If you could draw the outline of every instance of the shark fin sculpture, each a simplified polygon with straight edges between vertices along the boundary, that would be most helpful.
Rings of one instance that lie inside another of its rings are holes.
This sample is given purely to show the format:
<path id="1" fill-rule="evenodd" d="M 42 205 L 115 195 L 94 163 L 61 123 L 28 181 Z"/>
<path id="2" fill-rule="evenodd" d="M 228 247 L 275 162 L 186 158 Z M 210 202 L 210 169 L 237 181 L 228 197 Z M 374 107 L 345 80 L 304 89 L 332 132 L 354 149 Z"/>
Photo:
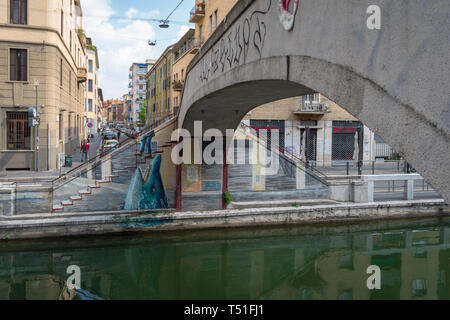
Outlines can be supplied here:
<path id="1" fill-rule="evenodd" d="M 162 158 L 161 155 L 157 155 L 151 163 L 143 176 L 142 171 L 139 167 L 135 172 L 130 183 L 125 201 L 124 209 L 127 210 L 152 209 L 160 209 L 169 207 L 167 197 L 160 172 Z"/>

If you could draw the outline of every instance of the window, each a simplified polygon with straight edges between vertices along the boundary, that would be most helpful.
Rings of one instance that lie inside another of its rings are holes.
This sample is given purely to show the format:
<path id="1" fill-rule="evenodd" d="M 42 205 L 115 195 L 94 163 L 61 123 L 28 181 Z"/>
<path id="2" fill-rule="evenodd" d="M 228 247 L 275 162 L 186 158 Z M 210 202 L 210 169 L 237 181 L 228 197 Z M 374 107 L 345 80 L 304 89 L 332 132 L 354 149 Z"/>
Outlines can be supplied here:
<path id="1" fill-rule="evenodd" d="M 28 124 L 28 112 L 7 112 L 7 150 L 31 150 L 31 145 L 30 128 Z"/>
<path id="2" fill-rule="evenodd" d="M 214 15 L 214 28 L 217 28 L 218 22 L 218 10 L 215 10 Z"/>
<path id="3" fill-rule="evenodd" d="M 210 15 L 209 20 L 209 28 L 210 34 L 212 33 L 213 29 L 213 17 L 214 16 Z"/>
<path id="4" fill-rule="evenodd" d="M 93 108 L 93 103 L 92 99 L 88 99 L 88 111 L 91 112 L 92 112 Z"/>
<path id="5" fill-rule="evenodd" d="M 89 68 L 88 72 L 92 73 L 93 71 L 93 62 L 94 61 L 90 60 L 88 62 L 88 70 Z"/>
<path id="6" fill-rule="evenodd" d="M 28 66 L 27 49 L 10 49 L 10 81 L 28 81 L 28 76 L 27 74 L 28 70 Z"/>
<path id="7" fill-rule="evenodd" d="M 13 24 L 27 24 L 27 0 L 10 0 L 10 23 Z"/>
<path id="8" fill-rule="evenodd" d="M 60 85 L 62 88 L 63 84 L 63 63 L 61 58 L 60 60 Z"/>
<path id="9" fill-rule="evenodd" d="M 72 121 L 72 117 L 69 113 L 68 118 L 68 137 L 71 137 L 72 135 L 72 126 L 71 119 Z"/>
<path id="10" fill-rule="evenodd" d="M 62 10 L 61 11 L 61 24 L 60 28 L 61 27 L 60 31 L 61 35 L 61 37 L 63 37 L 64 25 L 64 14 Z"/>
<path id="11" fill-rule="evenodd" d="M 63 116 L 60 112 L 59 117 L 59 140 L 62 140 L 63 138 Z"/>
<path id="12" fill-rule="evenodd" d="M 88 91 L 91 92 L 93 91 L 93 83 L 92 79 L 89 79 L 88 82 Z"/>

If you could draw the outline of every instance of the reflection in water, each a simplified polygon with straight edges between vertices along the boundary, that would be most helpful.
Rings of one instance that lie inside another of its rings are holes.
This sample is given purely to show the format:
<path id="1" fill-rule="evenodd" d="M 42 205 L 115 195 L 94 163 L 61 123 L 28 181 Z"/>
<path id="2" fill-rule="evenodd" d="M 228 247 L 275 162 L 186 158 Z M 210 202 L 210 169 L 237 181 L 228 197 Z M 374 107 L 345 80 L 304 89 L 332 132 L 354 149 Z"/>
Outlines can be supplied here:
<path id="1" fill-rule="evenodd" d="M 34 241 L 11 241 L 2 243 L 0 251 L 0 299 L 76 299 L 91 298 L 116 299 L 450 299 L 450 285 L 446 281 L 450 275 L 450 250 L 449 245 L 450 221 L 429 219 L 404 222 L 390 222 L 344 226 L 288 227 L 190 232 L 101 239 L 66 239 Z M 81 269 L 81 294 L 67 288 L 65 281 L 69 275 L 65 271 L 69 265 L 78 265 Z M 368 265 L 378 265 L 381 270 L 381 290 L 368 290 L 365 282 L 369 276 L 366 272 Z"/>

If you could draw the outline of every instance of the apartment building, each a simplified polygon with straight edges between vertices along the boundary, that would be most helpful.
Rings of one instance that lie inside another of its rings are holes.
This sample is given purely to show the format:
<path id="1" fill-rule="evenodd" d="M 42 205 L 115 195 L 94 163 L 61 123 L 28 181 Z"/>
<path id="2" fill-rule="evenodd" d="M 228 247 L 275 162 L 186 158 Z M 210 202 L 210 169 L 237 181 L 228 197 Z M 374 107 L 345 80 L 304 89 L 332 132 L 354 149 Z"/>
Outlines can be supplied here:
<path id="1" fill-rule="evenodd" d="M 99 129 L 100 129 L 104 126 L 105 122 L 103 116 L 103 103 L 104 99 L 103 96 L 103 92 L 101 88 L 98 88 L 97 91 L 97 102 L 98 106 L 97 115 L 97 124 Z"/>
<path id="2" fill-rule="evenodd" d="M 195 23 L 195 33 L 194 37 L 201 45 L 208 39 L 225 17 L 232 8 L 239 0 L 196 0 L 194 8 L 191 10 L 189 22 Z"/>
<path id="3" fill-rule="evenodd" d="M 172 98 L 172 89 L 171 82 L 172 78 L 173 52 L 174 45 L 170 45 L 163 53 L 151 68 L 145 77 L 148 89 L 146 93 L 147 103 L 146 121 L 148 125 L 151 121 L 160 119 L 168 115 L 173 113 L 173 106 L 171 102 Z"/>
<path id="4" fill-rule="evenodd" d="M 60 154 L 69 154 L 78 148 L 86 132 L 83 124 L 86 74 L 86 41 L 82 26 L 82 12 L 79 0 L 44 0 L 38 1 L 16 0 L 0 0 L 0 65 L 0 171 L 11 170 L 51 170 L 57 168 Z M 39 142 L 37 142 L 37 127 L 30 127 L 28 120 L 28 109 L 37 105 L 40 115 Z"/>
<path id="5" fill-rule="evenodd" d="M 84 124 L 86 127 L 87 134 L 95 134 L 100 125 L 98 119 L 99 110 L 100 106 L 98 96 L 98 77 L 99 63 L 97 49 L 92 43 L 91 38 L 86 38 L 87 79 L 87 83 L 85 103 L 85 111 Z"/>
<path id="6" fill-rule="evenodd" d="M 146 60 L 146 63 L 133 63 L 129 70 L 129 90 L 128 94 L 131 100 L 130 109 L 128 113 L 128 117 L 127 121 L 130 127 L 136 127 L 139 123 L 139 114 L 141 110 L 144 106 L 146 102 L 146 95 L 147 87 L 145 77 L 147 73 L 150 69 L 155 64 L 155 60 Z"/>
<path id="7" fill-rule="evenodd" d="M 304 141 L 306 159 L 311 165 L 322 166 L 344 165 L 354 159 L 355 141 L 355 136 L 358 131 L 358 138 L 362 139 L 363 146 L 362 151 L 363 156 L 362 160 L 367 164 L 375 159 L 375 144 L 374 133 L 341 107 L 321 94 L 317 93 L 309 95 L 289 98 L 269 103 L 258 107 L 249 112 L 242 121 L 257 131 L 266 129 L 270 137 L 270 131 L 275 129 L 279 130 L 279 146 L 286 151 L 300 157 L 302 144 Z"/>
<path id="8" fill-rule="evenodd" d="M 104 110 L 103 112 L 105 120 L 106 123 L 110 126 L 115 126 L 118 124 L 123 124 L 124 122 L 124 104 L 122 99 L 112 99 L 105 101 L 103 105 Z"/>

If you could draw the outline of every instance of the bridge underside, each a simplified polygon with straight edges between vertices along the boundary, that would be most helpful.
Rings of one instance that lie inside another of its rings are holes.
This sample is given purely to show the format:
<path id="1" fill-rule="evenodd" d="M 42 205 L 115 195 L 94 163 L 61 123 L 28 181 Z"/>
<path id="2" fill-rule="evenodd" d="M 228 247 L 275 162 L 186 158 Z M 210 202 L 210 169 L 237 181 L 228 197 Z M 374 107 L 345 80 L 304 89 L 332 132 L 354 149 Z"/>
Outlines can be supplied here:
<path id="1" fill-rule="evenodd" d="M 347 68 L 319 59 L 302 56 L 280 56 L 263 59 L 234 68 L 219 77 L 208 82 L 199 88 L 185 101 L 189 108 L 182 108 L 179 119 L 179 126 L 193 132 L 193 124 L 195 120 L 203 120 L 203 129 L 216 128 L 220 130 L 235 129 L 243 117 L 254 108 L 263 104 L 285 98 L 318 92 L 323 94 L 359 119 L 405 158 L 442 196 L 450 204 L 450 188 L 448 182 L 450 178 L 450 148 L 447 134 L 434 123 L 415 111 L 415 109 L 392 96 L 385 90 L 372 81 Z"/>

